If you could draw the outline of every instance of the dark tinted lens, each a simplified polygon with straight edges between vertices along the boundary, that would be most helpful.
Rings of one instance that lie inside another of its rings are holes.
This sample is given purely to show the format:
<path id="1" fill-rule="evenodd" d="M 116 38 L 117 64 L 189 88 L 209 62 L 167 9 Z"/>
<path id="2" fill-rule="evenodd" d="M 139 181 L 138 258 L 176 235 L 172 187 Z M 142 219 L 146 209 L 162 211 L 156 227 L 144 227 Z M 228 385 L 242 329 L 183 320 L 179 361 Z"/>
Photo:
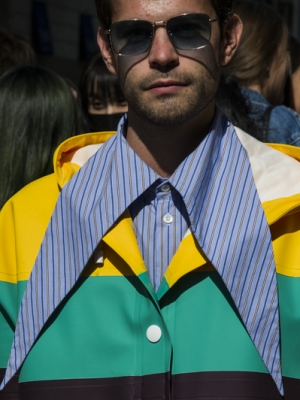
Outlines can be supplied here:
<path id="1" fill-rule="evenodd" d="M 115 52 L 121 55 L 128 55 L 130 56 L 142 54 L 148 51 L 150 47 L 152 40 L 153 29 L 151 23 L 146 21 L 132 20 L 122 21 L 115 23 L 111 26 L 110 33 L 111 40 L 113 48 Z"/>
<path id="2" fill-rule="evenodd" d="M 173 44 L 176 48 L 184 50 L 198 49 L 207 45 L 210 39 L 211 33 L 211 24 L 209 18 L 206 14 L 187 14 L 189 15 L 184 15 L 173 18 L 168 21 L 167 26 L 168 33 Z"/>

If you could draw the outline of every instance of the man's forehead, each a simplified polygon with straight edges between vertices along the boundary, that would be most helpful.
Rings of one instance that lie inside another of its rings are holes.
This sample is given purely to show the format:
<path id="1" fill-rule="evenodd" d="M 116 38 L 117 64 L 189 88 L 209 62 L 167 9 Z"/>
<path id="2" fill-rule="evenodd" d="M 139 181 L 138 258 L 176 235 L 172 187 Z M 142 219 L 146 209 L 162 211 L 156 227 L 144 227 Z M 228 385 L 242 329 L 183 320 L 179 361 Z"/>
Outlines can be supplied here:
<path id="1" fill-rule="evenodd" d="M 214 9 L 210 0 L 137 0 L 112 0 L 113 12 L 112 18 L 113 22 L 125 19 L 148 19 L 151 21 L 165 20 L 172 16 L 179 15 L 183 13 L 205 13 L 212 17 L 213 17 Z"/>

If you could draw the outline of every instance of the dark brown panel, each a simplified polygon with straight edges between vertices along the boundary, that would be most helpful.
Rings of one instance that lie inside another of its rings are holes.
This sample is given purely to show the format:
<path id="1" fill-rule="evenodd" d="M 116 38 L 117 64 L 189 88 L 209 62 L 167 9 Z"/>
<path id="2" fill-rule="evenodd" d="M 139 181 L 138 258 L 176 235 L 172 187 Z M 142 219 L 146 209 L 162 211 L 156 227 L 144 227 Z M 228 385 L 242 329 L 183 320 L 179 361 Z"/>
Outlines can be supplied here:
<path id="1" fill-rule="evenodd" d="M 285 391 L 285 395 L 284 400 L 300 400 L 300 379 L 286 378 L 284 376 L 283 381 Z"/>
<path id="2" fill-rule="evenodd" d="M 19 387 L 20 393 L 20 400 L 104 400 L 170 400 L 169 390 L 170 382 L 168 374 L 158 374 L 144 377 L 127 377 L 117 378 L 95 379 L 83 379 L 69 380 L 20 383 Z"/>
<path id="3" fill-rule="evenodd" d="M 185 400 L 189 399 L 198 400 L 206 400 L 210 399 L 219 400 L 231 400 L 235 399 L 244 400 L 283 400 L 278 391 L 270 375 L 260 373 L 238 372 L 210 372 L 206 373 L 197 373 L 176 375 L 172 377 L 172 398 L 175 400 Z M 284 400 L 300 400 L 300 380 L 289 378 L 283 378 L 283 382 L 285 391 L 285 395 Z"/>
<path id="4" fill-rule="evenodd" d="M 20 391 L 20 400 L 128 400 L 227 400 L 300 400 L 300 380 L 289 378 L 284 378 L 285 398 L 281 397 L 270 375 L 258 373 L 236 372 L 211 372 L 207 373 L 197 373 L 177 375 L 172 377 L 172 397 L 169 392 L 170 382 L 168 373 L 142 377 L 130 377 L 99 379 L 84 379 L 22 383 L 19 385 Z"/>
<path id="5" fill-rule="evenodd" d="M 16 374 L 0 393 L 0 400 L 19 400 L 18 389 L 18 377 Z M 5 369 L 0 369 L 0 383 L 1 383 L 5 374 Z"/>

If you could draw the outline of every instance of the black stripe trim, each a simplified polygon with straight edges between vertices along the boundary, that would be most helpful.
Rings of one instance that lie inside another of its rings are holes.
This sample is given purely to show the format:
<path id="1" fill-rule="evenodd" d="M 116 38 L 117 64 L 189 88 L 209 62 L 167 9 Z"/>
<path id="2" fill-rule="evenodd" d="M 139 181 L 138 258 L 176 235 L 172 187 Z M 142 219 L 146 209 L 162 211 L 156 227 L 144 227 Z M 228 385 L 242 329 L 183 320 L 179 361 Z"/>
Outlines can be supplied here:
<path id="1" fill-rule="evenodd" d="M 130 377 L 95 379 L 83 379 L 48 381 L 21 383 L 19 387 L 20 393 L 20 400 L 64 400 L 68 399 L 75 400 L 172 400 L 248 400 L 283 400 L 278 391 L 274 382 L 269 374 L 244 372 L 207 372 L 176 375 L 172 377 L 172 397 L 169 392 L 170 383 L 169 374 L 162 374 L 140 377 Z M 285 392 L 284 400 L 300 400 L 300 379 L 288 378 L 284 377 L 283 381 Z"/>
<path id="2" fill-rule="evenodd" d="M 81 379 L 31 382 L 23 383 L 19 383 L 20 400 L 77 400 L 139 400 L 143 399 L 152 400 L 169 400 L 170 396 L 169 392 L 170 384 L 169 374 L 158 374 L 149 376 L 137 377 L 105 378 L 93 379 Z"/>
<path id="3" fill-rule="evenodd" d="M 176 375 L 172 377 L 172 386 L 173 400 L 199 399 L 204 400 L 213 399 L 231 400 L 235 399 L 244 400 L 283 400 L 274 383 L 270 375 L 262 373 L 242 372 L 206 372 L 204 373 L 195 373 Z M 300 379 L 287 378 L 283 377 L 283 383 L 285 394 L 284 400 L 300 400 Z"/>
<path id="4" fill-rule="evenodd" d="M 4 388 L 4 389 L 0 391 L 0 400 L 19 400 L 18 389 L 18 375 L 15 375 L 10 381 Z M 4 377 L 5 373 L 5 368 L 0 368 L 0 383 L 1 383 Z"/>

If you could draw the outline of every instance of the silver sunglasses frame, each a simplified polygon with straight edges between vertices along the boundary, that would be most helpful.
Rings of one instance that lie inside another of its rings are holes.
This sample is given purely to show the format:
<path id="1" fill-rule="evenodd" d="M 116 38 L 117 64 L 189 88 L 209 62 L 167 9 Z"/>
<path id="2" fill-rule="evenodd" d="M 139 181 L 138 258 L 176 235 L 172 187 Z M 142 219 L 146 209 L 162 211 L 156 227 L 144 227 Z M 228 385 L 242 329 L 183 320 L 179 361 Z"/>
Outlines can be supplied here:
<path id="1" fill-rule="evenodd" d="M 201 14 L 202 13 L 185 13 L 171 18 L 167 21 L 157 21 L 152 23 L 149 21 L 137 19 L 125 20 L 128 21 L 143 21 L 147 22 L 151 24 L 153 29 L 153 36 L 152 40 L 153 41 L 155 34 L 156 29 L 160 27 L 162 27 L 166 28 L 168 22 L 174 18 L 175 18 L 188 15 L 197 14 L 201 15 Z M 115 24 L 112 24 L 110 28 L 106 30 L 105 29 L 105 34 L 108 36 L 111 47 L 115 53 L 119 55 L 120 56 L 126 56 L 130 57 L 130 55 L 126 55 L 116 52 L 113 45 L 110 32 L 111 32 L 111 27 Z M 208 22 L 212 23 L 218 21 L 218 17 L 213 19 L 209 18 Z M 146 53 L 151 50 L 152 41 L 150 46 Z M 192 51 L 197 49 L 187 49 L 184 51 Z M 176 45 L 175 47 L 172 41 L 171 42 L 175 49 L 176 47 Z M 131 55 L 132 56 L 138 56 L 139 54 L 137 55 Z M 202 14 L 202 15 L 206 15 L 209 16 L 206 14 Z M 119 21 L 115 23 L 122 22 L 120 21 Z"/>

